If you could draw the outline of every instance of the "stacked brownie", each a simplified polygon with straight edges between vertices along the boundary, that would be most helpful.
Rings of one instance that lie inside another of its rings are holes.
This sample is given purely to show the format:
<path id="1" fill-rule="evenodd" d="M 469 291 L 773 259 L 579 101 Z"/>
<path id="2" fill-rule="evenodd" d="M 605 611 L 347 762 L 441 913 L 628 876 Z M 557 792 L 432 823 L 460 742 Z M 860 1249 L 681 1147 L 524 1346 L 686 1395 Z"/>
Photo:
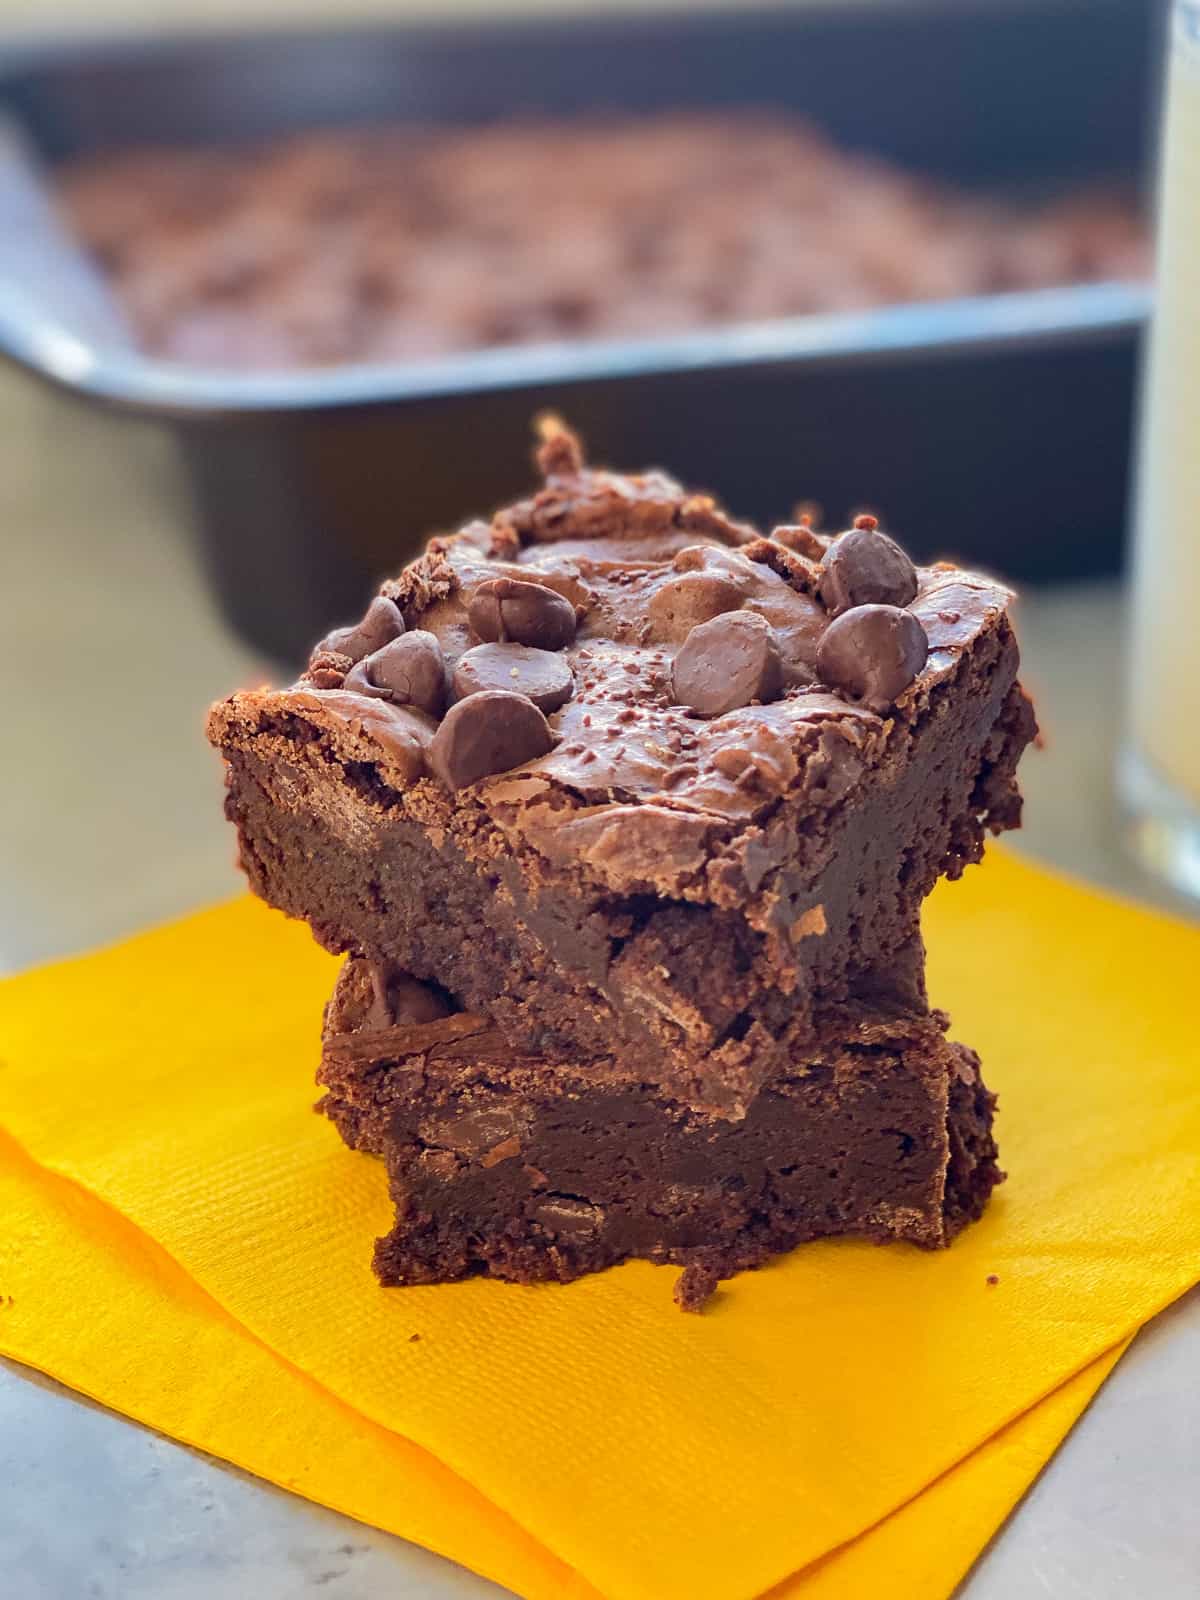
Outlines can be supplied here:
<path id="1" fill-rule="evenodd" d="M 227 805 L 252 887 L 348 959 L 326 1012 L 321 1103 L 348 1143 L 387 1161 L 397 1224 L 375 1253 L 383 1282 L 438 1281 L 480 1271 L 520 1281 L 571 1277 L 635 1255 L 685 1265 L 680 1300 L 698 1304 L 718 1277 L 821 1234 L 855 1233 L 940 1246 L 982 1209 L 997 1178 L 989 1096 L 972 1052 L 945 1039 L 946 1020 L 926 999 L 919 907 L 937 879 L 980 859 L 985 835 L 1019 823 L 1015 765 L 1035 730 L 1001 586 L 945 564 L 918 570 L 868 515 L 833 539 L 799 523 L 763 536 L 657 472 L 626 477 L 585 467 L 573 436 L 548 421 L 539 458 L 546 485 L 530 499 L 438 540 L 383 589 L 360 622 L 326 637 L 293 688 L 235 694 L 212 710 L 208 731 L 227 761 Z"/>

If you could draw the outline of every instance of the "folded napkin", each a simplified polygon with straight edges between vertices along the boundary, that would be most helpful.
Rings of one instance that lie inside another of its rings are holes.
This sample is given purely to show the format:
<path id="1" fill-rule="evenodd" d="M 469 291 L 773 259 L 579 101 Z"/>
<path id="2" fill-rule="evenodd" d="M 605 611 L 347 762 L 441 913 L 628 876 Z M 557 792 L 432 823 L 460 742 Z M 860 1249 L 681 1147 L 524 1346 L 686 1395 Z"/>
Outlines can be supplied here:
<path id="1" fill-rule="evenodd" d="M 183 1441 L 194 1443 L 290 1490 L 437 1550 L 534 1600 L 594 1600 L 598 1593 L 466 1483 L 409 1441 L 362 1418 L 248 1335 L 146 1236 L 73 1184 L 40 1170 L 6 1137 L 0 1134 L 0 1209 L 7 1231 L 0 1245 L 0 1346 L 7 1354 Z M 772 1600 L 853 1600 L 890 1591 L 914 1600 L 947 1595 L 1122 1354 L 1123 1346 L 1106 1354 L 871 1531 L 772 1590 Z M 53 1258 L 57 1274 L 53 1297 L 46 1294 L 46 1260 Z"/>
<path id="2" fill-rule="evenodd" d="M 121 1408 L 324 1501 L 443 1551 L 529 1596 L 687 1597 L 880 1593 L 907 1571 L 906 1595 L 944 1594 L 1027 1483 L 1137 1326 L 1200 1277 L 1200 1060 L 1179 1003 L 1200 957 L 1195 930 L 1097 897 L 998 854 L 987 867 L 936 893 L 927 916 L 932 991 L 955 1015 L 955 1033 L 978 1047 L 1002 1100 L 1001 1143 L 1011 1178 L 984 1219 L 943 1255 L 830 1240 L 731 1283 L 701 1317 L 683 1318 L 671 1303 L 672 1272 L 638 1263 L 564 1287 L 520 1288 L 486 1281 L 382 1292 L 368 1274 L 369 1239 L 390 1221 L 381 1167 L 346 1150 L 308 1107 L 320 1012 L 333 969 L 304 931 L 243 900 L 98 954 L 0 985 L 0 1116 L 6 1233 L 0 1251 L 1 1348 Z"/>

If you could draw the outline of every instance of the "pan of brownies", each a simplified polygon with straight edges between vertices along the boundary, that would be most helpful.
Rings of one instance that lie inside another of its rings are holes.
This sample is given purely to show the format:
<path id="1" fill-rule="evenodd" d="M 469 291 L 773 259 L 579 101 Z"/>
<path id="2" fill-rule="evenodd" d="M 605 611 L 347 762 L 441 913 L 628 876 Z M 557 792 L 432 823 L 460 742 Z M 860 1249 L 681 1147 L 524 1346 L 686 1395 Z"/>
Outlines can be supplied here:
<path id="1" fill-rule="evenodd" d="M 72 394 L 162 421 L 175 435 L 212 577 L 231 621 L 261 648 L 294 660 L 330 612 L 350 611 L 429 536 L 515 494 L 531 413 L 558 405 L 580 423 L 600 459 L 662 458 L 764 522 L 790 518 L 797 484 L 831 523 L 880 507 L 923 559 L 919 528 L 944 552 L 1032 580 L 1109 570 L 1119 559 L 1137 342 L 1151 292 L 1139 185 L 1147 148 L 1158 9 L 1148 0 L 990 0 L 883 7 L 849 2 L 788 10 L 478 19 L 352 28 L 9 47 L 0 61 L 0 350 Z"/>

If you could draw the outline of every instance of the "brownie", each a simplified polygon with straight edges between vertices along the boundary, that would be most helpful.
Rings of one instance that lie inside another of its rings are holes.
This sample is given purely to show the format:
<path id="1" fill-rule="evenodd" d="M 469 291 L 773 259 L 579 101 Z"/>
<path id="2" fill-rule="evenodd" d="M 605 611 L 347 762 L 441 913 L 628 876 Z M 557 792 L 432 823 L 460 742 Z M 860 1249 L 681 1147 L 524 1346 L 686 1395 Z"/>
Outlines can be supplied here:
<path id="1" fill-rule="evenodd" d="M 303 134 L 238 149 L 113 151 L 60 168 L 57 182 L 67 217 L 106 272 L 141 344 L 165 358 L 187 363 L 265 369 L 361 361 L 426 361 L 459 351 L 550 340 L 649 337 L 707 326 L 1100 279 L 1149 277 L 1150 238 L 1134 196 L 1105 188 L 1022 205 L 950 189 L 866 155 L 838 148 L 808 122 L 778 113 L 729 111 L 510 123 L 482 128 L 400 128 Z"/>
<path id="2" fill-rule="evenodd" d="M 239 692 L 211 710 L 208 733 L 227 761 L 227 803 L 251 886 L 273 905 L 308 921 L 323 946 L 367 957 L 385 979 L 394 968 L 441 986 L 461 1009 L 486 1016 L 517 1051 L 545 1060 L 613 1061 L 692 1107 L 738 1117 L 789 1065 L 803 1038 L 820 1044 L 819 1013 L 851 1006 L 927 1011 L 918 911 L 936 880 L 980 859 L 985 836 L 1019 823 L 1015 766 L 1034 729 L 1002 585 L 944 563 L 918 570 L 869 515 L 833 539 L 799 521 L 765 536 L 660 473 L 623 476 L 585 466 L 574 438 L 551 420 L 539 456 L 546 483 L 533 497 L 441 539 L 382 589 L 362 620 L 321 640 L 303 677 L 288 689 Z"/>
<path id="3" fill-rule="evenodd" d="M 345 965 L 327 1013 L 321 1069 L 324 1109 L 349 1146 L 385 1158 L 396 1212 L 395 1228 L 377 1243 L 374 1266 L 383 1284 L 440 1282 L 479 1273 L 520 1282 L 568 1279 L 635 1257 L 686 1266 L 677 1296 L 690 1308 L 702 1302 L 717 1280 L 816 1237 L 847 1233 L 938 1248 L 980 1214 L 1000 1174 L 991 1133 L 993 1103 L 972 1052 L 943 1038 L 944 1019 L 936 1015 L 848 1016 L 763 1085 L 742 1120 L 708 1116 L 619 1069 L 518 1055 L 486 1017 L 451 1011 L 444 998 L 404 977 L 398 1004 L 408 1020 L 392 1024 L 381 1012 L 369 963 L 354 958 Z"/>

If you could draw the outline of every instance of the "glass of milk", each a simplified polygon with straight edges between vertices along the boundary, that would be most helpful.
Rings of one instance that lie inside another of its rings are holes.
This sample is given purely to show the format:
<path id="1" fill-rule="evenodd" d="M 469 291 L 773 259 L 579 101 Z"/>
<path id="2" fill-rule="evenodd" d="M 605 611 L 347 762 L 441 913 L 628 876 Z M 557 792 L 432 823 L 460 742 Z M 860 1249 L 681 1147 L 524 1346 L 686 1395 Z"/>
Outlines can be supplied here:
<path id="1" fill-rule="evenodd" d="M 1128 736 L 1119 774 L 1133 845 L 1145 863 L 1183 892 L 1200 897 L 1200 0 L 1177 0 L 1173 11 L 1167 99 L 1160 172 L 1156 308 L 1143 384 L 1135 529 L 1134 599 Z"/>

